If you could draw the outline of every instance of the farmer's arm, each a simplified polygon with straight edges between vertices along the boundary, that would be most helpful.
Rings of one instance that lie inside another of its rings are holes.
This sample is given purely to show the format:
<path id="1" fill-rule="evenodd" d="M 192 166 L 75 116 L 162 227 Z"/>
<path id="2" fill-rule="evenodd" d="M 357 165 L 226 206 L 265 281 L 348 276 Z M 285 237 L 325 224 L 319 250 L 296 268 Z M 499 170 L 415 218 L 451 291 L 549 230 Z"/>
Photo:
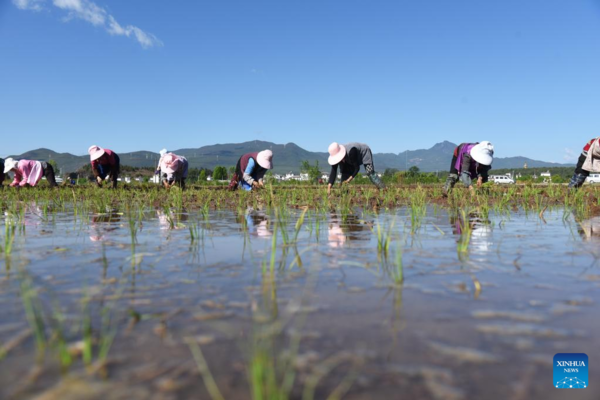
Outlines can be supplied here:
<path id="1" fill-rule="evenodd" d="M 21 175 L 16 172 L 14 172 L 14 179 L 10 186 L 13 187 L 19 186 L 19 184 L 21 181 Z"/>
<path id="2" fill-rule="evenodd" d="M 260 186 L 264 186 L 264 177 L 267 171 L 266 169 L 262 168 L 261 168 L 257 171 L 257 175 L 256 173 L 258 183 Z"/>
<path id="3" fill-rule="evenodd" d="M 461 166 L 460 177 L 461 182 L 463 183 L 466 188 L 471 187 L 472 183 L 472 179 L 470 173 L 470 167 L 472 162 L 473 162 L 472 158 L 470 154 L 466 153 L 467 154 L 464 154 Z"/>
<path id="4" fill-rule="evenodd" d="M 331 191 L 331 189 L 335 182 L 337 177 L 338 165 L 333 165 L 331 168 L 331 169 L 328 182 L 328 195 Z"/>
<path id="5" fill-rule="evenodd" d="M 481 184 L 488 182 L 488 177 L 490 169 L 491 171 L 491 166 L 481 166 L 481 164 L 478 168 L 478 186 L 481 186 Z"/>
<path id="6" fill-rule="evenodd" d="M 358 151 L 356 148 L 352 148 L 349 152 L 347 158 L 348 156 L 348 162 L 349 162 L 353 169 L 351 176 L 347 181 L 348 182 L 349 182 L 356 177 L 360 170 L 360 163 L 358 160 Z"/>
<path id="7" fill-rule="evenodd" d="M 252 173 L 253 173 L 256 166 L 255 160 L 252 158 L 250 158 L 247 166 L 243 174 L 243 179 L 248 185 L 253 186 L 254 186 L 255 179 L 252 177 Z"/>

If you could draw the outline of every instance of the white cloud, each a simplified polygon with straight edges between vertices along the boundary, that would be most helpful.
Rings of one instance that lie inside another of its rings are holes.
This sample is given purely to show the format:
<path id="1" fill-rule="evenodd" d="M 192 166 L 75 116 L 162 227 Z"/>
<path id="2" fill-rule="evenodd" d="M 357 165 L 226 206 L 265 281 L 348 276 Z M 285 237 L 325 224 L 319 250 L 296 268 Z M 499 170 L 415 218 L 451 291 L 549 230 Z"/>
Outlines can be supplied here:
<path id="1" fill-rule="evenodd" d="M 43 9 L 42 3 L 46 0 L 12 0 L 13 4 L 18 8 L 23 10 L 27 10 L 40 11 Z"/>
<path id="2" fill-rule="evenodd" d="M 579 156 L 579 154 L 573 150 L 569 148 L 565 148 L 564 151 L 563 159 L 568 162 L 573 162 L 577 160 Z"/>
<path id="3" fill-rule="evenodd" d="M 135 40 L 144 48 L 150 48 L 156 46 L 162 46 L 163 44 L 157 37 L 150 33 L 144 31 L 136 26 L 130 25 L 123 26 L 118 23 L 115 18 L 104 9 L 93 2 L 89 0 L 52 0 L 52 4 L 56 7 L 60 9 L 68 12 L 66 20 L 75 19 L 75 18 L 83 20 L 97 27 L 103 27 L 110 35 L 131 37 Z M 40 11 L 43 7 L 43 3 L 47 0 L 12 0 L 16 7 L 25 10 L 33 10 Z"/>
<path id="4" fill-rule="evenodd" d="M 112 35 L 121 35 L 129 37 L 133 36 L 140 44 L 143 48 L 149 48 L 155 46 L 162 46 L 163 44 L 157 37 L 152 34 L 145 32 L 139 28 L 131 25 L 128 25 L 124 27 L 119 24 L 110 14 L 108 17 L 108 22 L 107 31 Z"/>
<path id="5" fill-rule="evenodd" d="M 104 9 L 92 2 L 87 0 L 53 0 L 53 4 L 58 8 L 69 11 L 69 18 L 80 18 L 90 23 L 95 26 L 105 25 L 106 21 L 107 13 Z"/>

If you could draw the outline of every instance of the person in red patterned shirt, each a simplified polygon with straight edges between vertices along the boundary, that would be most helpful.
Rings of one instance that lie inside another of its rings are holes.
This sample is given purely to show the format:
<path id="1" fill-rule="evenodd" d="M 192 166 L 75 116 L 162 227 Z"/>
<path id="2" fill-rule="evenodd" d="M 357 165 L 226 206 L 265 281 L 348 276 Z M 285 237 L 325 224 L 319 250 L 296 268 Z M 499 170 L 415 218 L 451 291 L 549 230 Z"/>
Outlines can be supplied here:
<path id="1" fill-rule="evenodd" d="M 589 152 L 593 144 L 600 138 L 596 137 L 587 142 L 583 149 L 582 153 L 579 157 L 574 173 L 569 184 L 569 188 L 573 189 L 577 189 L 581 187 L 590 173 L 590 171 L 583 169 L 586 159 L 588 159 Z"/>

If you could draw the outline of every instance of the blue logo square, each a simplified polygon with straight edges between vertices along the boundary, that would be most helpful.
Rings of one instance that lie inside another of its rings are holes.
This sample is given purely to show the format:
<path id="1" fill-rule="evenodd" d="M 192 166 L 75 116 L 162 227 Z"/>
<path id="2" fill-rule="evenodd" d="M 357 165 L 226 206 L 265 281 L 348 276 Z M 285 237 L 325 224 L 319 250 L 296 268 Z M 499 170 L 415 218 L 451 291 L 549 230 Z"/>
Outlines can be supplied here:
<path id="1" fill-rule="evenodd" d="M 587 388 L 589 384 L 588 377 L 588 356 L 583 353 L 559 353 L 555 355 L 553 360 L 554 364 L 553 371 L 554 387 L 562 389 L 582 389 Z"/>

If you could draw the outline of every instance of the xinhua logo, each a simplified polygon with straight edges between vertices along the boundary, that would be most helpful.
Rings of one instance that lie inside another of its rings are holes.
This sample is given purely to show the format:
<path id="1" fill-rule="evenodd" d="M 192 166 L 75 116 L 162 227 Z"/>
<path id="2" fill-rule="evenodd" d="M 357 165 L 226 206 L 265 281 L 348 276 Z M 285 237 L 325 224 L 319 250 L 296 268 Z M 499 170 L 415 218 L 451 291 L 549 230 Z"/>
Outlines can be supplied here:
<path id="1" fill-rule="evenodd" d="M 555 388 L 564 389 L 583 389 L 588 387 L 588 356 L 583 353 L 559 353 L 554 356 L 553 378 Z"/>

